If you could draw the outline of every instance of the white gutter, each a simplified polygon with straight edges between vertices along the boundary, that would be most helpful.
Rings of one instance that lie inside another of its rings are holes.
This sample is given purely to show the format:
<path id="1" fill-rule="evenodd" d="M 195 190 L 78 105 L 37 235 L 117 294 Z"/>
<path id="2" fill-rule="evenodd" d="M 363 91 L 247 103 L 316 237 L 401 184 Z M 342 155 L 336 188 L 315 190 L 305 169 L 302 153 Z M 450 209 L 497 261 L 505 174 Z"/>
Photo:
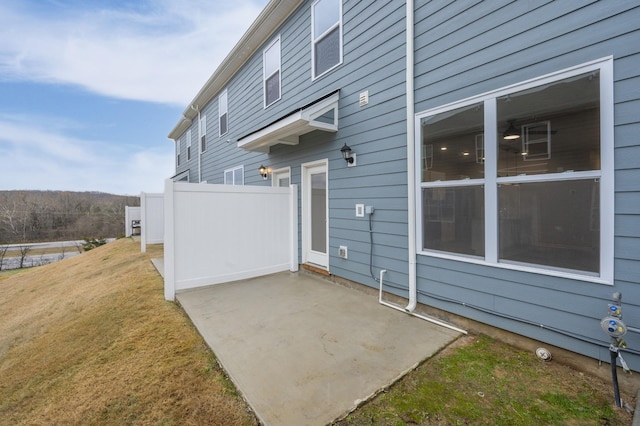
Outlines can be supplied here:
<path id="1" fill-rule="evenodd" d="M 416 172 L 417 166 L 415 161 L 414 92 L 414 0 L 406 0 L 406 91 L 407 155 L 408 213 L 408 225 L 409 301 L 406 307 L 402 308 L 383 300 L 383 281 L 386 270 L 381 270 L 379 277 L 379 303 L 383 305 L 411 315 L 427 321 L 467 335 L 467 331 L 436 319 L 418 314 L 414 312 L 417 305 L 417 281 L 416 258 L 417 254 L 416 223 Z"/>

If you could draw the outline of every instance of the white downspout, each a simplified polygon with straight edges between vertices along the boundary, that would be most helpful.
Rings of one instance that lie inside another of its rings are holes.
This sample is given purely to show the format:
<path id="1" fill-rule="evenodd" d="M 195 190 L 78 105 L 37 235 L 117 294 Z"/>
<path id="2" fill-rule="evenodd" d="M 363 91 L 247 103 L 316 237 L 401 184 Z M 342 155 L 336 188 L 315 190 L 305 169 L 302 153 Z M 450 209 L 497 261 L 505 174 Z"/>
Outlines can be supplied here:
<path id="1" fill-rule="evenodd" d="M 407 166 L 408 210 L 408 246 L 409 302 L 405 309 L 407 312 L 413 312 L 417 304 L 416 261 L 416 197 L 415 162 L 414 91 L 414 0 L 406 0 L 406 113 L 407 135 Z"/>
<path id="2" fill-rule="evenodd" d="M 379 274 L 379 303 L 386 306 L 461 333 L 467 334 L 467 331 L 437 319 L 421 315 L 414 312 L 417 304 L 417 296 L 416 245 L 416 174 L 415 151 L 414 102 L 414 0 L 406 0 L 406 98 L 407 146 L 407 172 L 408 194 L 408 220 L 409 302 L 405 309 L 383 300 L 383 281 L 386 270 L 381 270 Z"/>

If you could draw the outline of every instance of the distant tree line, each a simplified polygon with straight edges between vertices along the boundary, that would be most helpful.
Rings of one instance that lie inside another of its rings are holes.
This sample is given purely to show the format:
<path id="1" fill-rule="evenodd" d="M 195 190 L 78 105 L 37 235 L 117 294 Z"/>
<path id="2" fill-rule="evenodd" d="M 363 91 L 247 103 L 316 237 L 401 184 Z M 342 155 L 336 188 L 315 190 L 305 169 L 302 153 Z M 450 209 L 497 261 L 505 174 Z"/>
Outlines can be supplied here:
<path id="1" fill-rule="evenodd" d="M 124 235 L 125 206 L 139 206 L 139 196 L 125 196 L 94 192 L 40 191 L 0 191 L 0 244 L 11 244 L 50 241 L 81 240 L 85 238 L 109 238 Z"/>

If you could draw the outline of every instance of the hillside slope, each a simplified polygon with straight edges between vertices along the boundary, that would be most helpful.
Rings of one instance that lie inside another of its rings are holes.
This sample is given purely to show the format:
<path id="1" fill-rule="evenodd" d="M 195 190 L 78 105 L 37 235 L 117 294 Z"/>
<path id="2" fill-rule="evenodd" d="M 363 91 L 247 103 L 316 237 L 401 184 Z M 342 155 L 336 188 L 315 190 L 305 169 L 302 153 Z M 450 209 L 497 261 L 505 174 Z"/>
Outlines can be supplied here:
<path id="1" fill-rule="evenodd" d="M 0 273 L 0 411 L 0 424 L 125 424 L 138 423 L 169 424 L 254 424 L 255 420 L 217 365 L 215 359 L 180 308 L 162 298 L 162 281 L 148 259 L 161 256 L 161 247 L 151 247 L 147 254 L 140 253 L 139 246 L 130 239 L 121 239 L 73 258 L 45 266 L 13 273 Z"/>

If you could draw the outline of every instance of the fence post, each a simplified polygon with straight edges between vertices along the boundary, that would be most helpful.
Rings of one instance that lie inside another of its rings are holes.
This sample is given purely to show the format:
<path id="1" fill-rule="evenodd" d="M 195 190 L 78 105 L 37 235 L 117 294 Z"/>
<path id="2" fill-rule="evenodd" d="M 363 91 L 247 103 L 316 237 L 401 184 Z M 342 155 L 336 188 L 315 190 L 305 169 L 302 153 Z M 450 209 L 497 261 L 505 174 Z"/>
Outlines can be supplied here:
<path id="1" fill-rule="evenodd" d="M 146 252 L 146 245 L 147 211 L 146 201 L 147 197 L 145 192 L 141 192 L 140 196 L 141 216 L 141 231 L 140 235 L 141 239 L 141 252 L 144 253 Z"/>
<path id="2" fill-rule="evenodd" d="M 290 272 L 297 272 L 299 267 L 298 254 L 298 187 L 295 183 L 289 186 L 290 192 L 290 262 Z"/>
<path id="3" fill-rule="evenodd" d="M 170 179 L 165 180 L 164 201 L 164 295 L 166 300 L 173 301 L 175 298 L 175 252 L 174 215 L 174 182 Z"/>

